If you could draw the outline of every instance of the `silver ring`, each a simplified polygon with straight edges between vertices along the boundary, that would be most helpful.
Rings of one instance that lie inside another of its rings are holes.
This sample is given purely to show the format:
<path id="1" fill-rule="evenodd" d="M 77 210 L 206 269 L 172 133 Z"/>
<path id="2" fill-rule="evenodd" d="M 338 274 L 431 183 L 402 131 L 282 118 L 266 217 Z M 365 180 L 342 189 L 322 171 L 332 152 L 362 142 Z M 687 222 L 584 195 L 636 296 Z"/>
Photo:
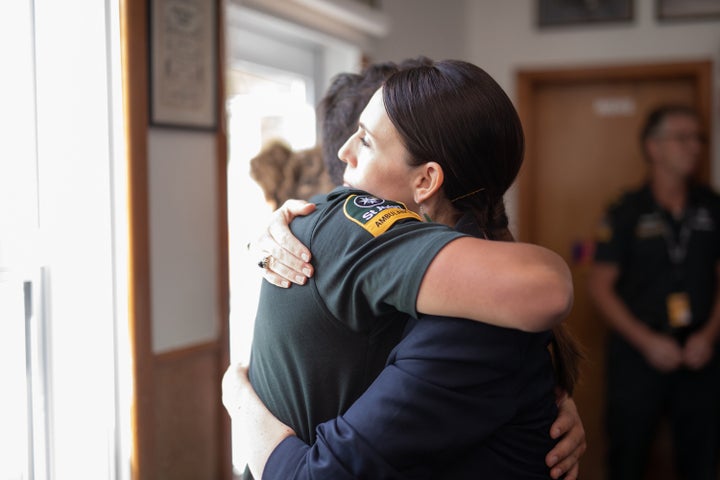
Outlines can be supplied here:
<path id="1" fill-rule="evenodd" d="M 267 269 L 270 264 L 271 260 L 271 256 L 269 255 L 264 257 L 258 262 L 258 266 L 263 269 Z"/>

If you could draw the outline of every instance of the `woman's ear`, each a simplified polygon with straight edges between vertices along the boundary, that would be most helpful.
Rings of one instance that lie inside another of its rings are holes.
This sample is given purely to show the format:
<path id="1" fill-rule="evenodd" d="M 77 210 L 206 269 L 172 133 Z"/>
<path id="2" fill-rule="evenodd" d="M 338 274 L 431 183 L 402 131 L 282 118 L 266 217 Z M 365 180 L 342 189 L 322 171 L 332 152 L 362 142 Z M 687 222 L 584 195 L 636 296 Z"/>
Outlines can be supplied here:
<path id="1" fill-rule="evenodd" d="M 442 187 L 444 180 L 444 173 L 442 167 L 436 162 L 432 161 L 424 164 L 420 167 L 415 182 L 414 200 L 418 205 L 433 197 Z"/>

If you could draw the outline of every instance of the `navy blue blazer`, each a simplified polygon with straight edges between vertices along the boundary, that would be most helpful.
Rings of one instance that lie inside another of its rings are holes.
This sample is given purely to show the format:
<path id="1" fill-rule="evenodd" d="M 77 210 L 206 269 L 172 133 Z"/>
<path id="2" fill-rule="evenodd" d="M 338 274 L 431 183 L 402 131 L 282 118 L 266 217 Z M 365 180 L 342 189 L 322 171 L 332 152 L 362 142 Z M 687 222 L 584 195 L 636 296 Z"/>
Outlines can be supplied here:
<path id="1" fill-rule="evenodd" d="M 409 321 L 403 338 L 390 354 L 385 368 L 369 388 L 343 415 L 319 425 L 315 443 L 309 446 L 296 437 L 288 437 L 270 454 L 262 480 L 321 479 L 343 480 L 358 479 L 378 480 L 429 479 L 467 480 L 472 479 L 501 480 L 550 478 L 544 457 L 557 443 L 549 437 L 550 426 L 557 416 L 555 397 L 555 378 L 548 346 L 552 333 L 529 333 L 497 327 L 469 320 L 434 316 L 423 316 Z M 483 237 L 471 215 L 465 215 L 456 226 L 457 231 Z"/>
<path id="2" fill-rule="evenodd" d="M 271 453 L 262 479 L 374 479 L 410 479 L 443 478 L 458 480 L 479 478 L 500 480 L 550 478 L 544 458 L 555 443 L 549 436 L 550 427 L 557 415 L 554 390 L 555 380 L 548 345 L 552 333 L 527 333 L 466 320 L 423 315 L 419 320 L 411 320 L 406 335 L 390 355 L 387 366 L 371 386 L 344 415 L 317 426 L 317 441 L 310 447 L 296 437 L 287 438 Z"/>

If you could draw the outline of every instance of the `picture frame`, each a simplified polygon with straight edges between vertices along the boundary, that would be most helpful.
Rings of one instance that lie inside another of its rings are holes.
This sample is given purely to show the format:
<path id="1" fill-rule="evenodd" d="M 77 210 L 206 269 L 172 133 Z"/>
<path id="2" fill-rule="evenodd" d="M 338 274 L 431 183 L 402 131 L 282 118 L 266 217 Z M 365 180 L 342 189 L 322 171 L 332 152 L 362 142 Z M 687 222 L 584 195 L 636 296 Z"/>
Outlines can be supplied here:
<path id="1" fill-rule="evenodd" d="M 720 0 L 656 0 L 656 13 L 658 20 L 662 21 L 720 19 Z"/>
<path id="2" fill-rule="evenodd" d="M 581 24 L 604 23 L 612 22 L 619 23 L 632 21 L 634 17 L 633 0 L 606 0 L 599 2 L 589 2 L 581 0 L 537 0 L 537 18 L 538 26 L 542 28 L 547 27 L 568 26 Z"/>
<path id="3" fill-rule="evenodd" d="M 217 64 L 217 2 L 213 0 L 150 0 L 149 5 L 149 92 L 149 121 L 152 126 L 193 129 L 215 131 L 218 125 L 217 98 L 218 93 Z"/>

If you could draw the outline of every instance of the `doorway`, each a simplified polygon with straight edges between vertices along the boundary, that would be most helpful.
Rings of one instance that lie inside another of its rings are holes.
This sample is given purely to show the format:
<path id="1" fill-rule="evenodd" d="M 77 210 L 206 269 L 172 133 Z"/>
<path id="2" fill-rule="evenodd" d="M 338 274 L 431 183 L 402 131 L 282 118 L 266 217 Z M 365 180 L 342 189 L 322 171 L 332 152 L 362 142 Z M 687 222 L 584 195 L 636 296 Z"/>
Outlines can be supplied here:
<path id="1" fill-rule="evenodd" d="M 686 103 L 697 107 L 709 132 L 712 63 L 708 62 L 621 66 L 580 69 L 528 70 L 518 72 L 518 107 L 526 135 L 527 147 L 525 164 L 519 180 L 519 239 L 548 247 L 562 256 L 570 266 L 574 279 L 575 303 L 567 324 L 585 348 L 586 359 L 575 397 L 585 427 L 588 449 L 581 462 L 582 477 L 587 480 L 605 479 L 604 382 L 604 341 L 607 328 L 590 302 L 587 292 L 587 281 L 595 228 L 608 204 L 625 189 L 634 187 L 643 180 L 645 171 L 638 139 L 639 130 L 648 110 L 662 102 Z M 666 428 L 658 434 L 652 456 L 650 478 L 661 480 L 672 474 L 670 443 Z M 710 168 L 707 147 L 698 172 L 703 180 L 708 180 Z"/>
<path id="2" fill-rule="evenodd" d="M 269 220 L 273 208 L 266 201 L 259 185 L 250 176 L 250 160 L 260 152 L 263 146 L 272 140 L 280 140 L 286 143 L 294 150 L 310 147 L 315 144 L 314 111 L 306 94 L 308 80 L 292 72 L 272 69 L 262 65 L 236 64 L 227 74 L 228 160 L 227 168 L 228 190 L 228 206 L 230 312 L 230 353 L 232 362 L 249 361 L 254 322 L 262 277 L 258 272 L 257 259 L 249 258 L 245 245 L 257 238 Z M 244 462 L 237 450 L 233 448 L 233 464 L 240 470 Z M 233 428 L 233 443 L 238 445 L 240 432 Z"/>
<path id="3" fill-rule="evenodd" d="M 360 51 L 357 47 L 308 28 L 246 8 L 232 2 L 227 4 L 226 35 L 227 59 L 225 103 L 228 121 L 228 161 L 227 168 L 230 310 L 229 329 L 230 357 L 233 362 L 249 360 L 254 321 L 262 278 L 257 267 L 258 258 L 249 258 L 246 247 L 247 243 L 256 239 L 266 226 L 273 208 L 266 200 L 264 191 L 250 175 L 250 161 L 270 142 L 279 140 L 294 151 L 311 148 L 317 143 L 315 106 L 335 73 L 351 70 L 360 63 Z M 244 460 L 238 448 L 232 448 L 233 464 L 236 472 L 244 469 Z M 240 445 L 241 432 L 232 427 L 232 444 Z"/>

